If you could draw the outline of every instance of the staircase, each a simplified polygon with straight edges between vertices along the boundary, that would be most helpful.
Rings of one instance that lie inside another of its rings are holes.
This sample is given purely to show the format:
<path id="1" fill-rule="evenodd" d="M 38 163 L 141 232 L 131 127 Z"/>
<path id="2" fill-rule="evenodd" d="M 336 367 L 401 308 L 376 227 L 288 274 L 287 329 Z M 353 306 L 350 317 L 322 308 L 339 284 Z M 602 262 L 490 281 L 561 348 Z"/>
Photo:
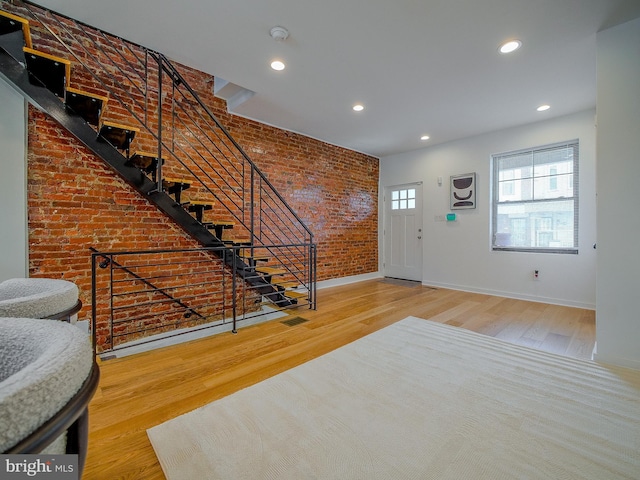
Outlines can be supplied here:
<path id="1" fill-rule="evenodd" d="M 304 304 L 315 309 L 315 247 L 312 233 L 201 100 L 177 68 L 161 54 L 136 45 L 123 52 L 119 39 L 27 2 L 0 2 L 0 75 L 19 89 L 28 100 L 52 117 L 106 163 L 130 185 L 204 247 L 210 248 L 235 274 L 276 307 L 283 308 Z M 120 77 L 127 75 L 124 84 L 113 81 L 114 72 Z"/>

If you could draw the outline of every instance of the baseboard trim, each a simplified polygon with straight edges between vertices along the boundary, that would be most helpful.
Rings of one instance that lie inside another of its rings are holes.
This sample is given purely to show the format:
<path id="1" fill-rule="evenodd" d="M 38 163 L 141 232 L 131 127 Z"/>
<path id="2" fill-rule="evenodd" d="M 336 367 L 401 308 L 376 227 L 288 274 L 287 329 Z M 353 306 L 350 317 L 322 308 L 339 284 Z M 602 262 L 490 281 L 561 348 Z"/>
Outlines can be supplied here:
<path id="1" fill-rule="evenodd" d="M 320 281 L 317 282 L 317 289 L 329 288 L 332 287 L 341 286 L 364 281 L 376 279 L 383 278 L 383 275 L 379 272 L 373 272 L 371 273 L 363 274 Z"/>
<path id="2" fill-rule="evenodd" d="M 599 355 L 595 350 L 592 357 L 592 360 L 598 363 L 602 364 L 611 365 L 638 370 L 640 371 L 640 361 L 632 359 L 606 355 Z"/>
<path id="3" fill-rule="evenodd" d="M 511 292 L 507 292 L 495 290 L 478 288 L 466 286 L 456 285 L 434 282 L 423 281 L 423 285 L 473 293 L 477 293 L 489 295 L 528 301 L 579 308 L 596 311 L 596 305 L 588 303 L 574 301 L 570 300 L 530 295 Z"/>

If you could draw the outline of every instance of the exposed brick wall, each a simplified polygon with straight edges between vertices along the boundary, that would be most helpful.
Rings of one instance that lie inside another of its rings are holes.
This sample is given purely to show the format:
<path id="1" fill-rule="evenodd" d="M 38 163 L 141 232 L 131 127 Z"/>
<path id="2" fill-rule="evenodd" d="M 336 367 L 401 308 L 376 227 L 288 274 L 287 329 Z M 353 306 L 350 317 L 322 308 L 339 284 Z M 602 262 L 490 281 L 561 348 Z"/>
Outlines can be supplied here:
<path id="1" fill-rule="evenodd" d="M 379 162 L 376 158 L 316 140 L 305 136 L 266 125 L 227 113 L 225 102 L 213 96 L 212 91 L 213 81 L 212 77 L 192 69 L 181 67 L 182 74 L 228 130 L 312 231 L 318 246 L 318 279 L 323 280 L 378 271 L 377 245 L 378 225 L 378 194 Z"/>
<path id="2" fill-rule="evenodd" d="M 29 120 L 28 171 L 30 275 L 70 279 L 79 285 L 85 307 L 82 316 L 87 318 L 90 302 L 90 246 L 103 250 L 198 247 L 197 243 L 124 182 L 113 171 L 55 122 L 42 113 L 30 107 Z M 378 159 L 227 113 L 225 102 L 212 95 L 212 76 L 184 66 L 177 66 L 191 86 L 314 233 L 318 249 L 318 279 L 323 280 L 378 271 L 377 237 Z M 38 30 L 38 22 L 32 22 L 34 47 L 53 54 L 69 57 L 47 34 Z M 100 85 L 80 69 L 73 68 L 71 85 L 103 94 Z M 115 65 L 109 65 L 108 87 L 128 84 Z M 123 106 L 110 102 L 109 113 L 116 122 L 125 120 L 127 113 Z M 141 149 L 154 151 L 152 138 L 141 135 L 137 140 Z M 122 41 L 119 49 L 127 57 L 141 49 Z M 70 35 L 86 35 L 100 39 L 88 28 L 81 32 L 76 29 Z M 118 56 L 110 54 L 112 60 L 101 60 L 105 65 L 117 62 Z M 91 54 L 100 55 L 87 41 L 83 41 Z M 140 96 L 135 87 L 128 86 L 133 95 Z M 20 15 L 20 7 L 10 6 Z"/>
<path id="3" fill-rule="evenodd" d="M 80 318 L 89 318 L 91 302 L 91 246 L 101 251 L 121 251 L 161 249 L 197 248 L 201 246 L 121 179 L 100 159 L 82 145 L 63 128 L 46 115 L 31 107 L 29 111 L 28 172 L 29 267 L 31 276 L 60 278 L 72 281 L 78 285 L 84 305 Z M 106 289 L 109 271 L 98 269 L 99 290 L 102 300 L 98 315 L 99 321 L 97 336 L 99 346 L 110 345 L 111 338 L 106 324 L 99 320 L 109 313 L 109 303 L 102 294 Z M 173 325 L 178 320 L 183 321 L 182 327 L 196 325 L 196 317 L 187 323 L 180 319 L 182 311 L 166 313 L 160 318 L 156 305 L 142 310 L 158 312 L 156 323 L 163 321 Z M 211 266 L 199 275 L 198 282 L 220 281 L 219 268 Z M 149 328 L 149 319 L 142 318 L 138 323 L 117 325 L 115 333 L 134 330 L 144 325 Z M 116 273 L 116 279 L 126 278 L 130 281 L 124 286 L 138 290 L 145 289 L 141 282 L 131 282 L 132 276 Z M 141 264 L 140 258 L 117 259 L 126 265 Z M 143 296 L 141 301 L 158 301 L 158 295 Z M 167 274 L 167 266 L 157 266 L 157 274 Z M 190 266 L 181 269 L 180 273 L 203 268 L 198 266 Z M 167 287 L 170 281 L 154 280 L 157 286 Z M 123 314 L 134 316 L 144 313 L 127 310 Z M 123 297 L 117 307 L 128 301 L 135 297 Z M 215 318 L 215 313 L 210 307 L 206 312 Z M 189 304 L 196 307 L 202 302 L 198 300 Z M 159 333 L 163 329 L 157 329 L 151 333 Z M 135 334 L 125 340 L 135 339 Z M 120 292 L 125 287 L 120 284 Z M 149 275 L 154 273 L 147 269 Z"/>

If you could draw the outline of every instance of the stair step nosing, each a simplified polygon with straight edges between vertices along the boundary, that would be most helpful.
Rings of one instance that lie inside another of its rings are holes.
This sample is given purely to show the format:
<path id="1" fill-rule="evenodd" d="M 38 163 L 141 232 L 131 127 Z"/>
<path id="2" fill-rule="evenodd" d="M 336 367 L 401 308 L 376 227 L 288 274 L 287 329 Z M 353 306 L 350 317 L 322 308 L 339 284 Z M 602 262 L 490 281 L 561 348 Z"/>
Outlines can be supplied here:
<path id="1" fill-rule="evenodd" d="M 285 291 L 284 290 L 283 295 L 292 298 L 304 298 L 308 296 L 308 293 L 304 292 L 292 291 Z"/>
<path id="2" fill-rule="evenodd" d="M 168 183 L 178 183 L 182 184 L 191 185 L 193 182 L 191 180 L 175 178 L 171 177 L 163 177 L 163 180 Z"/>
<path id="3" fill-rule="evenodd" d="M 278 275 L 285 274 L 286 270 L 273 267 L 256 267 L 256 271 L 260 273 L 271 275 Z"/>
<path id="4" fill-rule="evenodd" d="M 101 124 L 101 130 L 104 126 L 122 130 L 136 132 L 140 132 L 140 128 L 133 126 L 118 123 L 106 120 L 104 120 Z"/>
<path id="5" fill-rule="evenodd" d="M 155 153 L 148 152 L 142 151 L 135 151 L 131 156 L 131 158 L 136 157 L 136 156 L 148 158 L 157 159 L 159 158 L 157 154 Z M 163 157 L 163 161 L 165 160 Z"/>
<path id="6" fill-rule="evenodd" d="M 103 95 L 93 93 L 71 87 L 67 87 L 66 91 L 71 93 L 87 97 L 94 98 L 100 100 L 104 103 L 108 102 L 108 97 Z"/>
<path id="7" fill-rule="evenodd" d="M 69 68 L 72 62 L 64 58 L 53 55 L 25 46 L 23 49 L 24 52 L 30 54 L 63 64 Z"/>

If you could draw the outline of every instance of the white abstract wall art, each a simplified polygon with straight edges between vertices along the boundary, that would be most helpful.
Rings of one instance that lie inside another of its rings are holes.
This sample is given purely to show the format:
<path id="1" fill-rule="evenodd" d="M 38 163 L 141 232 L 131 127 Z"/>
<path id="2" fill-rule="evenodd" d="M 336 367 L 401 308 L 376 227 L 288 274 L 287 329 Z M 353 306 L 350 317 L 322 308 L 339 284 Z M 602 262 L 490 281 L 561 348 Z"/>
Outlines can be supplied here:
<path id="1" fill-rule="evenodd" d="M 450 199 L 450 207 L 452 210 L 461 209 L 471 209 L 476 208 L 476 173 L 469 173 L 467 174 L 455 175 L 451 176 Z"/>

